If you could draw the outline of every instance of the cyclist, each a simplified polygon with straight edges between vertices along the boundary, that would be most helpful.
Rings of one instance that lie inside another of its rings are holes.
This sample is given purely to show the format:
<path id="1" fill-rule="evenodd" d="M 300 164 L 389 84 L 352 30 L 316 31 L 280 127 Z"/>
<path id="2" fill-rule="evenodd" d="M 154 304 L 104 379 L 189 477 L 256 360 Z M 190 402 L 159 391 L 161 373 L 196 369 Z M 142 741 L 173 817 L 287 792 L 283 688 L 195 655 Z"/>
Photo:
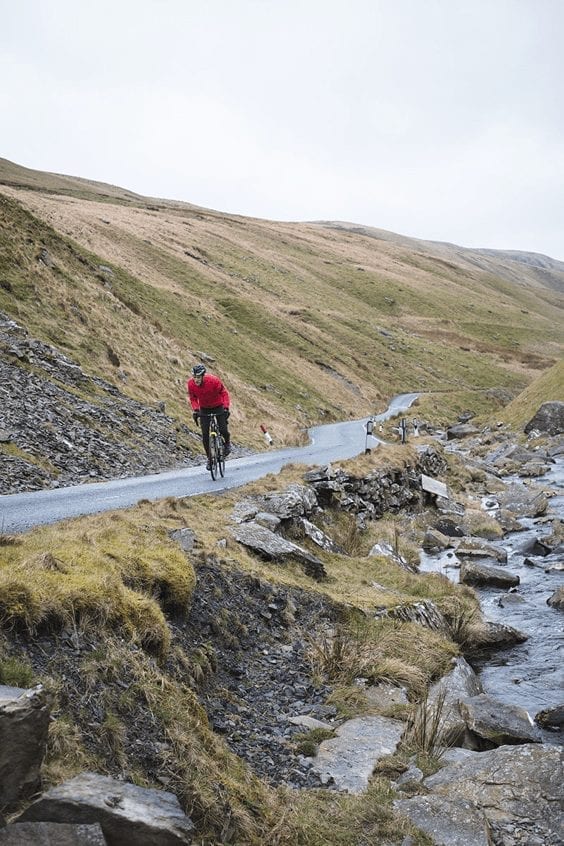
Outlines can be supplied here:
<path id="1" fill-rule="evenodd" d="M 203 443 L 207 458 L 207 469 L 210 470 L 209 441 L 210 413 L 216 413 L 219 429 L 225 444 L 225 457 L 231 452 L 230 439 L 230 434 L 228 429 L 227 420 L 230 414 L 230 400 L 229 393 L 220 379 L 216 376 L 207 372 L 205 366 L 200 363 L 193 366 L 192 371 L 192 376 L 187 382 L 188 399 L 193 410 L 193 420 L 201 425 Z"/>

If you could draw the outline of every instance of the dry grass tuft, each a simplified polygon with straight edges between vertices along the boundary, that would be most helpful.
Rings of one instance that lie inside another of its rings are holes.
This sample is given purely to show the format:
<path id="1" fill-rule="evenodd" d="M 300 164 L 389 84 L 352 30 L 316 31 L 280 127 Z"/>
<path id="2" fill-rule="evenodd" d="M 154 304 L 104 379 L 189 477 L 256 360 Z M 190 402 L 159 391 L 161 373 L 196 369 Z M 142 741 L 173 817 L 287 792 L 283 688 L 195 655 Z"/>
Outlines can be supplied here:
<path id="1" fill-rule="evenodd" d="M 403 746 L 415 754 L 424 756 L 428 759 L 439 760 L 449 746 L 447 742 L 448 729 L 445 722 L 446 698 L 446 693 L 445 689 L 440 689 L 435 701 L 431 703 L 425 695 L 414 710 L 403 741 Z"/>
<path id="2" fill-rule="evenodd" d="M 21 536 L 17 535 L 13 535 L 2 532 L 0 532 L 0 547 L 5 546 L 14 546 L 19 545 L 23 542 Z"/>
<path id="3" fill-rule="evenodd" d="M 448 670 L 450 659 L 458 653 L 454 644 L 437 634 L 414 623 L 401 623 L 390 619 L 372 620 L 358 617 L 340 625 L 332 632 L 310 637 L 308 656 L 314 675 L 324 676 L 342 685 L 349 685 L 357 678 L 365 678 L 371 683 L 386 682 L 405 687 L 415 695 L 421 695 L 432 678 L 438 677 Z"/>

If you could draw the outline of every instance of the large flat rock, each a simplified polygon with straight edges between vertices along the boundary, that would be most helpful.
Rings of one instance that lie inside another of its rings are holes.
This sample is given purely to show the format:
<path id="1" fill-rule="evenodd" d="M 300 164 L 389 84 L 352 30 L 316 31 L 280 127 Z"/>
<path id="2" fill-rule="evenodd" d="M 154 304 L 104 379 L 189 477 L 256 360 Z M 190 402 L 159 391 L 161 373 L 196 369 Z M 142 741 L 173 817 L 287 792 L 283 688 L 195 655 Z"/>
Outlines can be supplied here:
<path id="1" fill-rule="evenodd" d="M 175 795 L 169 792 L 139 787 L 130 783 L 120 782 L 109 777 L 87 772 L 50 790 L 34 803 L 17 819 L 22 822 L 33 821 L 91 824 L 99 823 L 109 846 L 181 846 L 192 843 L 193 824 L 182 810 Z"/>
<path id="2" fill-rule="evenodd" d="M 345 722 L 337 731 L 337 736 L 321 743 L 312 768 L 327 783 L 331 778 L 338 789 L 352 793 L 359 793 L 366 790 L 375 765 L 381 758 L 394 753 L 406 726 L 402 722 L 384 717 L 374 716 L 356 718 Z"/>
<path id="3" fill-rule="evenodd" d="M 561 846 L 563 839 L 562 804 L 564 800 L 563 747 L 534 744 L 523 744 L 515 746 L 504 746 L 490 751 L 465 755 L 424 780 L 423 785 L 430 793 L 396 801 L 393 806 L 425 832 L 436 846 L 489 846 L 493 843 L 538 844 L 545 846 Z"/>

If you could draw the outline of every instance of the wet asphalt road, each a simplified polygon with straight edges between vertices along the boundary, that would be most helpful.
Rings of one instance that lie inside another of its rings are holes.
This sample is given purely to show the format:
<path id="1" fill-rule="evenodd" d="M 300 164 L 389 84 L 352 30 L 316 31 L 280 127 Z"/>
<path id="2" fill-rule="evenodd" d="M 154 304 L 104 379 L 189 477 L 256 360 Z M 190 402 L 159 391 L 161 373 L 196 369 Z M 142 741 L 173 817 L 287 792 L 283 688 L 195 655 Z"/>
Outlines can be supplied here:
<path id="1" fill-rule="evenodd" d="M 307 446 L 273 450 L 227 461 L 225 478 L 213 481 L 203 465 L 141 477 L 126 478 L 77 486 L 0 496 L 0 532 L 9 533 L 23 532 L 37 525 L 56 522 L 72 517 L 129 507 L 143 499 L 156 500 L 168 497 L 180 497 L 219 492 L 238 487 L 271 473 L 278 473 L 287 463 L 322 464 L 354 457 L 364 451 L 366 446 L 377 446 L 378 438 L 366 436 L 366 423 L 369 418 L 316 427 L 309 430 L 310 442 Z M 385 413 L 370 418 L 377 423 L 406 411 L 419 395 L 411 393 L 394 397 Z"/>

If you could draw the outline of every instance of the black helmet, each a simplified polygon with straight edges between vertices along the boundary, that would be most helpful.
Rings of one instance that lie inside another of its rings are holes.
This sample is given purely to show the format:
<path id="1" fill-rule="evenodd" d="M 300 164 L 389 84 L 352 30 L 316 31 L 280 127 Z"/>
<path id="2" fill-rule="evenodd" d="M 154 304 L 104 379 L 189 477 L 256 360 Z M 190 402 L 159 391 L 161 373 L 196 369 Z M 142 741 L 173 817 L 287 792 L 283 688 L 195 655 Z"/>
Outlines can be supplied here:
<path id="1" fill-rule="evenodd" d="M 193 366 L 192 371 L 193 376 L 196 377 L 202 376 L 206 373 L 206 369 L 204 365 L 200 363 Z"/>

